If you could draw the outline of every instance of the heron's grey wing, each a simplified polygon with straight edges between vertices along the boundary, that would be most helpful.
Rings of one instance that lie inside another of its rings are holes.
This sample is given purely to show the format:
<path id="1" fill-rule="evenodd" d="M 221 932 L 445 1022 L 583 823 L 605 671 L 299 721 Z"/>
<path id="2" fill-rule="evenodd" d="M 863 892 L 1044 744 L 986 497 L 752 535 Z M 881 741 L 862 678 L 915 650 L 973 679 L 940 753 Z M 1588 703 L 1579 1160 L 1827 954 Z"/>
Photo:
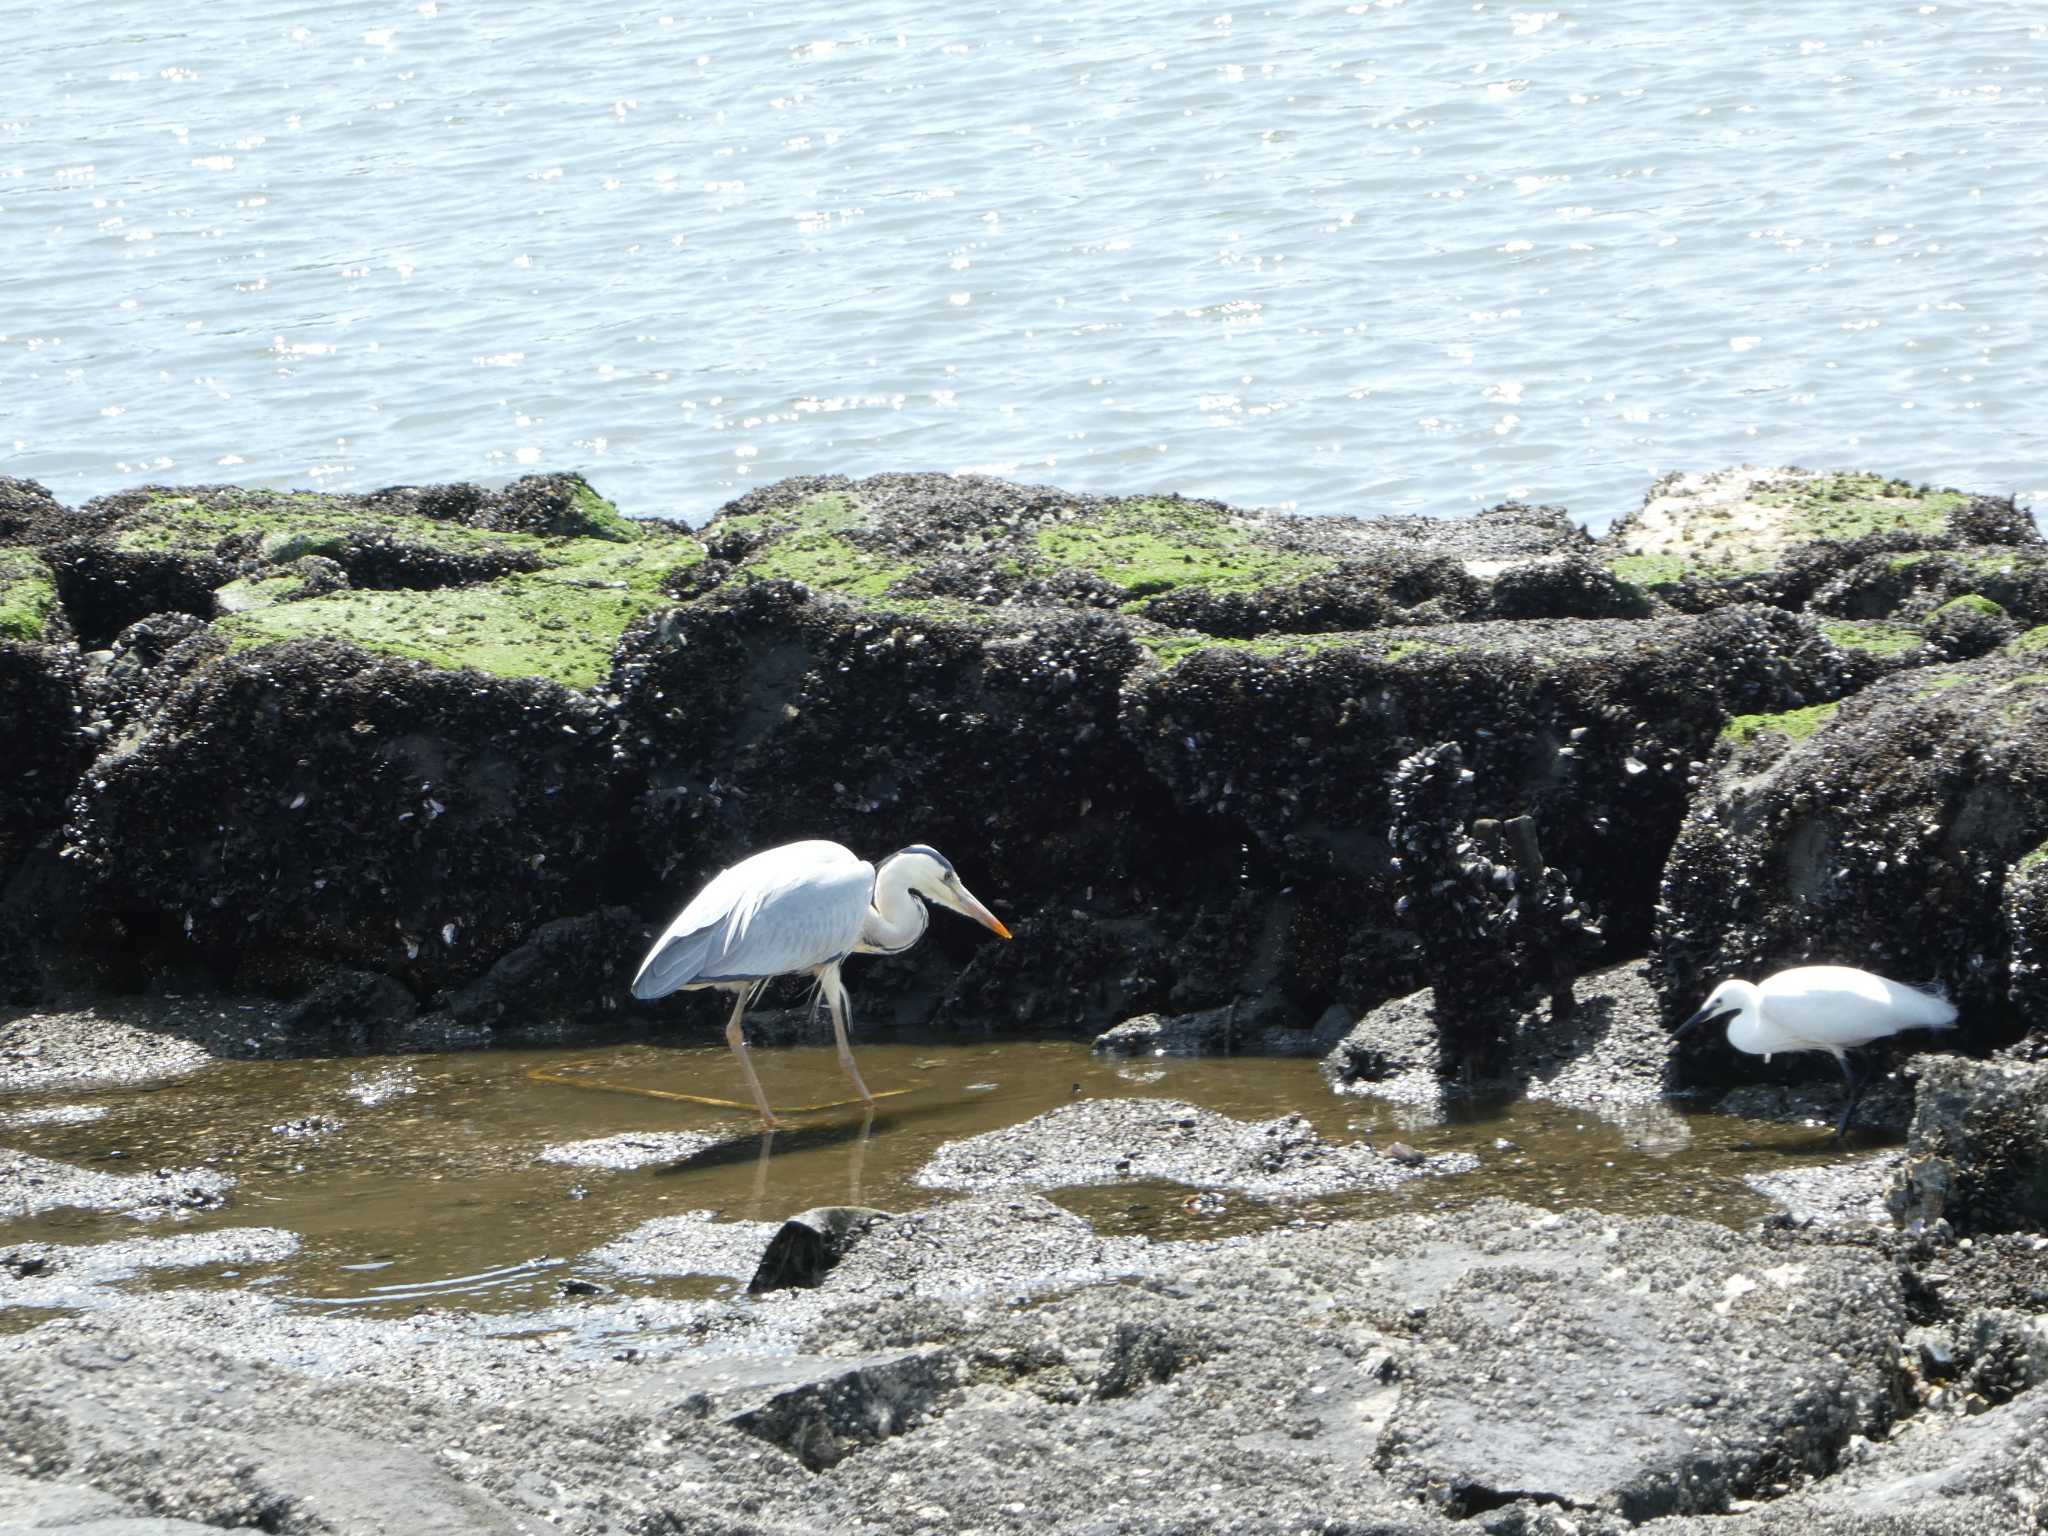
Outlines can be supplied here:
<path id="1" fill-rule="evenodd" d="M 873 868 L 834 843 L 812 842 L 789 845 L 747 859 L 720 874 L 695 897 L 650 950 L 631 986 L 636 998 L 656 998 L 684 987 L 760 978 L 807 969 L 840 957 L 851 949 L 872 896 Z"/>
<path id="2" fill-rule="evenodd" d="M 708 963 L 707 979 L 742 979 L 798 972 L 841 959 L 853 949 L 872 899 L 873 875 L 872 866 L 859 862 L 814 872 L 764 893 L 750 909 L 737 909 L 720 935 L 720 946 Z"/>

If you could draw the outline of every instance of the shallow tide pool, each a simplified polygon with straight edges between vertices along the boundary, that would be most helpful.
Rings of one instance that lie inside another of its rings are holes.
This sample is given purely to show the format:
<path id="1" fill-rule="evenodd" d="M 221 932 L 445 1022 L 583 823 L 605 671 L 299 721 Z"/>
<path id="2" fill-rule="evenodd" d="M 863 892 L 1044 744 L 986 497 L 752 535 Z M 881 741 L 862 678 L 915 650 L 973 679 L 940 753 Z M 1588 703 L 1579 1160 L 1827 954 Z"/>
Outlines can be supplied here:
<path id="1" fill-rule="evenodd" d="M 790 1114 L 788 1127 L 764 1136 L 746 1111 L 653 1096 L 744 1097 L 738 1071 L 724 1045 L 629 1043 L 600 1047 L 329 1060 L 219 1062 L 189 1076 L 140 1088 L 0 1096 L 0 1145 L 110 1174 L 211 1165 L 240 1181 L 223 1207 L 153 1220 L 65 1209 L 0 1225 L 0 1248 L 29 1239 L 72 1244 L 219 1227 L 280 1226 L 303 1239 L 293 1258 L 240 1271 L 161 1269 L 135 1285 L 253 1285 L 311 1306 L 408 1311 L 425 1302 L 495 1311 L 532 1307 L 578 1276 L 622 1292 L 677 1294 L 678 1283 L 626 1276 L 590 1252 L 655 1217 L 706 1209 L 725 1221 L 776 1221 L 815 1205 L 864 1204 L 898 1212 L 950 1198 L 912 1181 L 941 1143 L 1020 1122 L 1084 1096 L 1174 1098 L 1250 1121 L 1299 1112 L 1329 1141 L 1404 1142 L 1422 1153 L 1472 1151 L 1481 1165 L 1471 1174 L 1413 1179 L 1397 1190 L 1271 1203 L 1233 1193 L 1193 1203 L 1193 1188 L 1142 1182 L 1054 1192 L 1053 1197 L 1106 1232 L 1170 1240 L 1219 1236 L 1289 1221 L 1451 1207 L 1498 1195 L 1554 1208 L 1586 1206 L 1618 1214 L 1670 1213 L 1741 1225 L 1774 1209 L 1743 1177 L 1838 1160 L 1824 1127 L 1694 1115 L 1663 1105 L 1604 1113 L 1538 1102 L 1463 1106 L 1449 1122 L 1382 1100 L 1333 1096 L 1312 1061 L 1263 1058 L 1098 1058 L 1080 1041 L 950 1041 L 860 1046 L 862 1072 L 881 1098 L 870 1117 L 852 1103 L 829 1046 L 773 1047 L 753 1053 L 773 1104 L 836 1106 Z M 625 1172 L 542 1161 L 550 1144 L 631 1133 L 676 1131 L 722 1136 L 698 1155 Z M 57 1105 L 104 1112 L 83 1121 L 36 1118 Z M 702 1294 L 732 1284 L 705 1279 Z"/>

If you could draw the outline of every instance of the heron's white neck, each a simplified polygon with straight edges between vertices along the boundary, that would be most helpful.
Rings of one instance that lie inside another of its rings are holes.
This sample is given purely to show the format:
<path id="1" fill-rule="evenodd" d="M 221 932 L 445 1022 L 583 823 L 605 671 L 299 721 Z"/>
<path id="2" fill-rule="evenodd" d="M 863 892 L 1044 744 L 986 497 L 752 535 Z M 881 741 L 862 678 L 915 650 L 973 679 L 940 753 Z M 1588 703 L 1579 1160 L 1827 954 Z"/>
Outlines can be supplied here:
<path id="1" fill-rule="evenodd" d="M 910 891 L 911 872 L 906 863 L 893 857 L 882 863 L 877 872 L 871 908 L 861 931 L 860 946 L 872 952 L 892 953 L 912 946 L 922 937 L 929 921 L 928 909 Z"/>

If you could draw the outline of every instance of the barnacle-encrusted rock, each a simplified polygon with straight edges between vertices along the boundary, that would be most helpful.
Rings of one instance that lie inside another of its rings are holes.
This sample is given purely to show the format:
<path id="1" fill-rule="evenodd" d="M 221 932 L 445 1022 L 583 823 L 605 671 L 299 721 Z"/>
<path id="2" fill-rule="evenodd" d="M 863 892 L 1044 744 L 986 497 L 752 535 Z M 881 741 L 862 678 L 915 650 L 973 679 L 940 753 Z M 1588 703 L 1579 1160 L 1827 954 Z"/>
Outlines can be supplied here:
<path id="1" fill-rule="evenodd" d="M 119 915 L 145 948 L 196 955 L 230 975 L 263 950 L 295 952 L 398 976 L 421 991 L 471 977 L 540 923 L 591 904 L 604 862 L 612 780 L 604 712 L 588 697 L 539 680 L 507 680 L 375 657 L 343 642 L 318 639 L 239 653 L 203 669 L 179 686 L 135 742 L 108 752 L 81 781 L 66 829 L 92 905 Z"/>
<path id="2" fill-rule="evenodd" d="M 57 542 L 85 531 L 88 520 L 62 506 L 48 490 L 37 481 L 0 475 L 0 546 L 39 546 Z"/>
<path id="3" fill-rule="evenodd" d="M 1955 1234 L 2048 1230 L 2048 1063 L 1927 1056 L 1915 1061 L 1920 1078 L 1906 1157 L 1888 1197 L 1893 1217 L 1903 1224 L 1945 1222 Z"/>
<path id="4" fill-rule="evenodd" d="M 1345 878 L 1370 891 L 1352 904 L 1361 929 L 1393 923 L 1387 777 L 1402 758 L 1434 742 L 1457 741 L 1471 772 L 1475 815 L 1534 815 L 1543 852 L 1594 910 L 1613 914 L 1619 944 L 1644 940 L 1656 870 L 1643 851 L 1667 847 L 1685 807 L 1689 779 L 1725 722 L 1738 713 L 1834 698 L 1846 684 L 1845 658 L 1810 626 L 1777 610 L 1746 608 L 1659 620 L 1490 622 L 1371 631 L 1270 653 L 1254 648 L 1211 647 L 1133 684 L 1124 719 L 1151 772 L 1187 810 L 1238 818 L 1257 839 L 1264 866 L 1279 880 Z"/>

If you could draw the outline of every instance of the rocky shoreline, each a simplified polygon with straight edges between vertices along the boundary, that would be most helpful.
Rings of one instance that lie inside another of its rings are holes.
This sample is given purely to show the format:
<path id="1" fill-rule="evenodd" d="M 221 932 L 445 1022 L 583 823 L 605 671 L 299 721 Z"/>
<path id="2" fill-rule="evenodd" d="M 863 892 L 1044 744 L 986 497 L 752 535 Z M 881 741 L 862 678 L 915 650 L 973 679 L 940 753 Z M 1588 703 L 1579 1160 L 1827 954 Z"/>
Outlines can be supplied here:
<path id="1" fill-rule="evenodd" d="M 1424 1160 L 1151 1101 L 1084 1103 L 936 1152 L 928 1183 L 961 1196 L 916 1213 L 823 1214 L 794 1238 L 810 1285 L 693 1301 L 573 1294 L 505 1329 L 447 1310 L 398 1321 L 313 1315 L 246 1289 L 128 1289 L 135 1274 L 257 1262 L 293 1240 L 267 1227 L 0 1248 L 0 1320 L 64 1315 L 0 1338 L 0 1514 L 26 1530 L 1167 1530 L 2034 1531 L 2048 1509 L 2039 1384 L 2048 1374 L 2048 992 L 2048 544 L 2012 502 L 1862 475 L 1746 470 L 1670 478 L 1601 540 L 1553 508 L 1506 505 L 1467 521 L 1301 517 L 929 475 L 787 481 L 740 499 L 701 530 L 627 520 L 576 476 L 350 495 L 149 487 L 69 510 L 31 483 L 0 479 L 0 687 L 16 743 L 0 777 L 0 1137 L 10 1092 L 178 1072 L 219 1056 L 358 1053 L 714 1026 L 701 998 L 631 1005 L 622 984 L 648 937 L 706 870 L 790 836 L 944 847 L 1018 934 L 1008 947 L 947 930 L 860 975 L 861 1028 L 1101 1034 L 1103 1050 L 1320 1054 L 1332 1087 L 1430 1107 L 1485 1092 L 1657 1115 L 1671 1094 L 1805 1117 L 1833 1064 L 1740 1057 L 1711 1037 L 1670 1055 L 1663 1032 L 1722 976 L 1834 960 L 1945 988 L 1963 1009 L 1953 1055 L 1906 1060 L 1870 1111 L 1908 1145 L 1770 1188 L 1788 1214 L 1756 1232 L 1504 1204 L 1175 1244 L 1097 1235 L 1040 1190 L 1145 1177 L 1275 1198 L 1455 1173 Z M 109 1177 L 0 1149 L 0 1216 L 63 1205 L 168 1221 L 236 1195 L 203 1167 Z M 658 1221 L 608 1246 L 602 1263 L 747 1283 L 775 1234 L 697 1216 Z M 688 1151 L 618 1144 L 563 1150 L 597 1168 Z"/>

